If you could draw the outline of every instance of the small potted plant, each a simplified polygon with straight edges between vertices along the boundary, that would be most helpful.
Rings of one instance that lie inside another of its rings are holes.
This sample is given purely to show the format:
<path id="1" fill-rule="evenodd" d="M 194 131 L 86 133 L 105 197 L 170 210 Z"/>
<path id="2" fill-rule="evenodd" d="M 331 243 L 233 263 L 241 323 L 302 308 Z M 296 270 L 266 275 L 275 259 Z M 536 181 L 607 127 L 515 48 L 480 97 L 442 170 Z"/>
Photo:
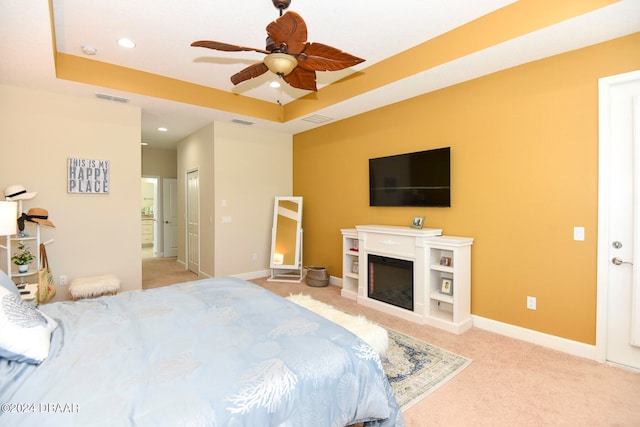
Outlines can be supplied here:
<path id="1" fill-rule="evenodd" d="M 29 248 L 22 243 L 18 244 L 18 252 L 14 253 L 11 259 L 16 266 L 17 264 L 19 273 L 26 273 L 28 270 L 28 264 L 34 260 L 34 255 L 30 252 Z"/>

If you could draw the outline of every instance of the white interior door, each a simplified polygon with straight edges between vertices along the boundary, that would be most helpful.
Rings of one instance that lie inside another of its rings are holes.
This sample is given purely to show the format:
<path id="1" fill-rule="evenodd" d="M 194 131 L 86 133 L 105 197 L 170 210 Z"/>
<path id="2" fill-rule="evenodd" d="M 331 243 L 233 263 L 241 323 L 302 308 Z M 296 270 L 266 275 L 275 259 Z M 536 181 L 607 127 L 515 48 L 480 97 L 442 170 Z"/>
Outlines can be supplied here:
<path id="1" fill-rule="evenodd" d="M 634 369 L 640 369 L 640 275 L 640 145 L 640 72 L 601 80 L 600 92 L 600 160 L 598 262 L 598 334 L 596 348 L 600 359 Z"/>
<path id="2" fill-rule="evenodd" d="M 176 257 L 177 255 L 177 199 L 177 179 L 165 179 L 163 181 L 163 218 L 164 222 L 163 227 L 163 237 L 164 257 Z"/>
<path id="3" fill-rule="evenodd" d="M 187 173 L 187 248 L 188 270 L 189 270 L 199 275 L 199 186 L 198 170 L 194 170 Z"/>

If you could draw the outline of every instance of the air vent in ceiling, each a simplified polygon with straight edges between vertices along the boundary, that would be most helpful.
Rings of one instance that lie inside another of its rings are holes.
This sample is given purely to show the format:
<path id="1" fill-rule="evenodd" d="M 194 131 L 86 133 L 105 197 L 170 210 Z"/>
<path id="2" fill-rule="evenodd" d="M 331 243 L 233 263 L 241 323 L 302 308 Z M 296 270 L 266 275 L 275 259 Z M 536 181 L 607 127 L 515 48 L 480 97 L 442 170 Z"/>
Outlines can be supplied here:
<path id="1" fill-rule="evenodd" d="M 118 102 L 125 103 L 129 102 L 129 99 L 110 95 L 97 93 L 96 96 L 97 98 Z"/>
<path id="2" fill-rule="evenodd" d="M 232 122 L 235 123 L 250 126 L 248 125 L 253 125 L 254 123 L 249 121 L 238 119 L 232 119 Z"/>
<path id="3" fill-rule="evenodd" d="M 318 124 L 323 123 L 334 120 L 333 118 L 315 114 L 317 115 L 312 115 L 304 118 L 301 120 Z"/>

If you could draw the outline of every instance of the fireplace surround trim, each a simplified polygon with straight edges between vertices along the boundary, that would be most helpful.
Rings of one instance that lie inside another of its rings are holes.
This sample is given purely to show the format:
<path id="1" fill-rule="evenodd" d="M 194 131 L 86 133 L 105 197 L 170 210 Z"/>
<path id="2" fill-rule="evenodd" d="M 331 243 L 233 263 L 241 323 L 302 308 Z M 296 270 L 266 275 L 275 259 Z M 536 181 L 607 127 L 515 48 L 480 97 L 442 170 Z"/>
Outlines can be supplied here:
<path id="1" fill-rule="evenodd" d="M 474 238 L 442 235 L 442 229 L 426 228 L 422 230 L 399 226 L 363 225 L 350 229 L 343 229 L 343 286 L 342 295 L 354 299 L 360 304 L 421 324 L 427 324 L 445 329 L 454 333 L 462 333 L 471 327 L 472 323 L 470 312 L 470 250 Z M 414 302 L 412 311 L 368 297 L 368 254 L 413 261 L 414 288 L 413 293 Z M 454 292 L 451 296 L 439 294 L 439 283 L 444 278 L 453 278 Z M 358 260 L 359 268 L 356 273 L 351 271 L 351 265 L 344 264 L 354 258 Z M 439 262 L 443 257 L 453 260 L 452 264 L 443 266 Z M 357 246 L 355 253 L 352 246 Z"/>

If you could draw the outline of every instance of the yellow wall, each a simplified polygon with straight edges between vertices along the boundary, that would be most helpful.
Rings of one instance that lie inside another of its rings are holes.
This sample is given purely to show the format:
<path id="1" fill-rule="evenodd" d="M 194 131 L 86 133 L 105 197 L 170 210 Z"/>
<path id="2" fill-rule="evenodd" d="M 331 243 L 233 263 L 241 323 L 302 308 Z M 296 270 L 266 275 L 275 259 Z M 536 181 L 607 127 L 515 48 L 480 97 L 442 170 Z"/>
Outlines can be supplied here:
<path id="1" fill-rule="evenodd" d="M 598 107 L 598 78 L 640 69 L 640 33 L 630 36 L 521 66 L 415 98 L 294 136 L 294 195 L 304 197 L 305 215 L 303 219 L 305 265 L 327 265 L 332 276 L 341 276 L 341 228 L 364 224 L 409 225 L 414 216 L 425 216 L 425 227 L 443 228 L 445 234 L 475 237 L 472 253 L 472 314 L 589 344 L 595 344 L 596 282 Z M 452 208 L 396 208 L 368 207 L 368 158 L 435 148 L 449 145 L 452 150 Z M 586 227 L 586 241 L 573 241 L 573 226 Z M 527 295 L 537 297 L 537 311 L 526 310 Z"/>

